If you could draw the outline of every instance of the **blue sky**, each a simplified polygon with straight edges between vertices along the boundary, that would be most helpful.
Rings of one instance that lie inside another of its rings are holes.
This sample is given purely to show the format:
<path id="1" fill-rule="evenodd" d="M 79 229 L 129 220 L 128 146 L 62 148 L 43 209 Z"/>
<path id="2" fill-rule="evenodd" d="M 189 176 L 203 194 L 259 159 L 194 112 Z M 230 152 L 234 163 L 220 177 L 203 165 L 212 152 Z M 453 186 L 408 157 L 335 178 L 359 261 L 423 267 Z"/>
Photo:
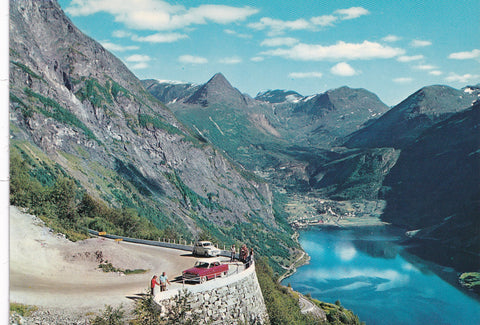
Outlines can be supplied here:
<path id="1" fill-rule="evenodd" d="M 84 32 L 98 41 L 118 57 L 141 79 L 153 79 L 204 83 L 217 72 L 222 72 L 231 83 L 242 92 L 254 96 L 260 91 L 271 89 L 292 89 L 303 95 L 311 95 L 345 85 L 354 88 L 364 88 L 375 93 L 388 105 L 395 105 L 423 86 L 441 84 L 459 88 L 480 83 L 480 8 L 478 0 L 370 1 L 208 1 L 199 0 L 181 1 L 139 0 L 120 1 L 106 0 L 59 0 L 60 4 L 72 21 Z"/>

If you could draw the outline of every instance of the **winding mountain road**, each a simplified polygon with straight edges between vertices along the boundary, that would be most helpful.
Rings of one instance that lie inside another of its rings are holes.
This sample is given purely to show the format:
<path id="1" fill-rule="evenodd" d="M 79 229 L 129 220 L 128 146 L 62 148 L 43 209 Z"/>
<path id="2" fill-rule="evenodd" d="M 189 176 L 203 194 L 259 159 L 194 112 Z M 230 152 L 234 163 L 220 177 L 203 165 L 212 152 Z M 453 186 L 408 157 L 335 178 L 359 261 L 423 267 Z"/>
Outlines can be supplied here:
<path id="1" fill-rule="evenodd" d="M 317 306 L 304 296 L 301 294 L 299 294 L 299 304 L 301 311 L 303 314 L 307 314 L 307 313 L 311 314 L 316 318 L 324 320 L 326 320 L 326 315 L 324 311 L 319 307 Z"/>
<path id="2" fill-rule="evenodd" d="M 114 306 L 122 305 L 127 306 L 132 304 L 132 298 L 146 292 L 153 275 L 165 271 L 170 279 L 174 279 L 183 270 L 192 266 L 197 259 L 187 252 L 173 249 L 122 242 L 118 243 L 110 239 L 93 238 L 78 242 L 70 242 L 62 236 L 51 232 L 37 217 L 21 212 L 17 207 L 10 207 L 10 302 L 15 302 L 48 308 L 81 311 L 97 311 L 103 308 L 106 304 Z M 147 273 L 127 275 L 115 272 L 106 273 L 99 269 L 99 254 L 103 260 L 111 263 L 114 267 L 124 269 L 145 269 Z"/>

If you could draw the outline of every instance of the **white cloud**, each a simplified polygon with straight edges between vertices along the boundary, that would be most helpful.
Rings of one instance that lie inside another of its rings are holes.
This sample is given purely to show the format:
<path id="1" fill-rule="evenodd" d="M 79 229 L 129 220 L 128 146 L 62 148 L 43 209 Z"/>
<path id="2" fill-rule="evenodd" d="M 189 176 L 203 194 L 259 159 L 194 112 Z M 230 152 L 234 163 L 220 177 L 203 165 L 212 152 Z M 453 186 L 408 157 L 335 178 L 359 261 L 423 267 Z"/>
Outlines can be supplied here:
<path id="1" fill-rule="evenodd" d="M 329 26 L 333 26 L 334 24 L 338 19 L 339 18 L 333 15 L 324 15 L 322 16 L 314 17 L 309 20 L 315 25 L 322 26 L 322 27 Z"/>
<path id="2" fill-rule="evenodd" d="M 425 64 L 422 65 L 419 65 L 415 66 L 415 69 L 422 70 L 432 70 L 437 69 L 439 68 L 433 65 Z"/>
<path id="3" fill-rule="evenodd" d="M 149 67 L 147 63 L 145 62 L 140 62 L 135 64 L 129 67 L 132 69 L 144 69 Z"/>
<path id="4" fill-rule="evenodd" d="M 438 76 L 443 74 L 443 72 L 438 70 L 432 70 L 434 71 L 429 71 L 429 74 L 432 75 Z"/>
<path id="5" fill-rule="evenodd" d="M 402 62 L 407 62 L 416 61 L 424 59 L 424 56 L 422 55 L 416 55 L 412 56 L 401 56 L 397 58 L 397 61 Z"/>
<path id="6" fill-rule="evenodd" d="M 236 36 L 240 38 L 249 39 L 247 38 L 252 38 L 252 35 L 248 34 L 245 34 L 239 33 L 233 30 L 229 29 L 225 29 L 224 32 L 227 34 Z"/>
<path id="7" fill-rule="evenodd" d="M 277 38 L 272 38 L 266 39 L 259 45 L 264 46 L 275 47 L 282 46 L 292 46 L 300 42 L 297 39 L 289 37 L 275 37 Z"/>
<path id="8" fill-rule="evenodd" d="M 112 36 L 119 38 L 124 38 L 133 36 L 132 35 L 132 33 L 128 31 L 122 30 L 115 30 L 114 32 L 113 30 Z"/>
<path id="9" fill-rule="evenodd" d="M 258 30 L 267 30 L 268 36 L 275 36 L 283 34 L 286 31 L 309 30 L 313 31 L 318 30 L 318 26 L 322 27 L 333 26 L 336 21 L 341 20 L 345 20 L 357 18 L 361 16 L 369 14 L 369 11 L 361 7 L 353 7 L 346 9 L 341 9 L 336 11 L 331 15 L 325 15 L 313 17 L 308 20 L 303 18 L 288 21 L 266 17 L 261 18 L 259 22 L 252 23 L 248 24 L 248 27 Z"/>
<path id="10" fill-rule="evenodd" d="M 245 20 L 248 17 L 258 12 L 258 10 L 250 7 L 235 7 L 223 5 L 203 5 L 192 8 L 186 8 L 180 5 L 173 5 L 161 0 L 138 0 L 122 1 L 100 0 L 72 0 L 70 6 L 66 8 L 66 11 L 73 16 L 82 16 L 91 15 L 100 12 L 105 12 L 114 16 L 116 22 L 122 23 L 131 28 L 143 30 L 173 30 L 187 27 L 191 25 L 200 24 L 205 24 L 211 22 L 222 24 L 226 24 Z"/>
<path id="11" fill-rule="evenodd" d="M 471 59 L 480 58 L 480 49 L 475 49 L 471 51 L 451 53 L 448 57 L 448 58 L 453 59 L 462 60 L 467 59 Z"/>
<path id="12" fill-rule="evenodd" d="M 326 46 L 315 44 L 306 44 L 300 43 L 289 49 L 276 49 L 267 51 L 260 53 L 263 55 L 278 56 L 290 59 L 303 61 L 340 60 L 378 59 L 379 58 L 391 58 L 405 53 L 403 49 L 385 46 L 375 42 L 364 41 L 363 43 L 348 43 L 340 41 L 334 45 Z"/>
<path id="13" fill-rule="evenodd" d="M 134 64 L 128 65 L 131 69 L 144 69 L 149 67 L 148 63 L 147 62 L 151 61 L 151 58 L 147 55 L 135 54 L 126 58 L 125 61 L 129 62 Z"/>
<path id="14" fill-rule="evenodd" d="M 432 42 L 424 40 L 420 40 L 416 39 L 409 44 L 413 47 L 424 47 L 432 45 Z"/>
<path id="15" fill-rule="evenodd" d="M 226 24 L 244 20 L 250 16 L 256 14 L 260 10 L 249 7 L 244 7 L 242 8 L 223 5 L 202 5 L 196 8 L 191 8 L 185 16 L 191 18 L 192 23 L 204 23 L 203 21 L 207 19 L 220 24 Z M 178 16 L 180 20 L 184 17 Z"/>
<path id="16" fill-rule="evenodd" d="M 101 42 L 101 43 L 107 50 L 112 51 L 120 52 L 139 49 L 139 47 L 137 46 L 126 46 L 113 43 L 106 41 Z"/>
<path id="17" fill-rule="evenodd" d="M 189 37 L 185 34 L 173 33 L 158 33 L 150 35 L 141 37 L 136 35 L 132 36 L 132 40 L 140 42 L 159 43 L 170 43 L 178 41 L 178 40 L 187 38 Z"/>
<path id="18" fill-rule="evenodd" d="M 268 35 L 273 36 L 280 35 L 286 30 L 300 30 L 313 29 L 313 25 L 309 22 L 303 18 L 292 21 L 285 21 L 277 19 L 273 19 L 268 17 L 262 17 L 259 22 L 253 23 L 248 24 L 249 27 L 258 30 L 262 30 L 269 29 Z"/>
<path id="19" fill-rule="evenodd" d="M 393 79 L 394 82 L 397 83 L 403 84 L 405 83 L 409 83 L 413 81 L 413 79 L 409 77 L 401 77 Z"/>
<path id="20" fill-rule="evenodd" d="M 449 82 L 468 83 L 472 81 L 477 81 L 480 79 L 480 75 L 473 75 L 468 73 L 463 75 L 459 75 L 455 73 L 450 73 L 450 75 L 444 79 Z"/>
<path id="21" fill-rule="evenodd" d="M 206 58 L 197 56 L 187 55 L 183 55 L 178 58 L 179 62 L 189 64 L 204 64 L 208 63 L 208 60 Z"/>
<path id="22" fill-rule="evenodd" d="M 288 75 L 291 78 L 297 79 L 310 78 L 320 78 L 324 75 L 320 72 L 293 72 Z"/>
<path id="23" fill-rule="evenodd" d="M 364 15 L 368 15 L 370 12 L 367 10 L 361 7 L 350 7 L 352 8 L 344 9 L 340 9 L 333 12 L 342 16 L 341 19 L 344 20 L 354 19 Z"/>
<path id="24" fill-rule="evenodd" d="M 383 41 L 388 42 L 396 42 L 402 39 L 401 38 L 401 37 L 394 35 L 388 35 L 382 39 Z"/>
<path id="25" fill-rule="evenodd" d="M 235 56 L 233 57 L 229 57 L 221 59 L 219 62 L 223 64 L 238 64 L 242 62 L 242 59 L 239 57 Z"/>
<path id="26" fill-rule="evenodd" d="M 151 58 L 147 55 L 135 54 L 130 56 L 125 59 L 128 62 L 147 62 L 151 60 Z"/>
<path id="27" fill-rule="evenodd" d="M 340 62 L 331 68 L 331 70 L 330 70 L 332 74 L 340 76 L 352 76 L 356 74 L 356 73 L 355 69 L 351 67 L 348 63 L 344 62 Z"/>
<path id="28" fill-rule="evenodd" d="M 254 62 L 260 62 L 264 61 L 264 57 L 258 56 L 254 57 L 253 56 L 250 60 Z"/>

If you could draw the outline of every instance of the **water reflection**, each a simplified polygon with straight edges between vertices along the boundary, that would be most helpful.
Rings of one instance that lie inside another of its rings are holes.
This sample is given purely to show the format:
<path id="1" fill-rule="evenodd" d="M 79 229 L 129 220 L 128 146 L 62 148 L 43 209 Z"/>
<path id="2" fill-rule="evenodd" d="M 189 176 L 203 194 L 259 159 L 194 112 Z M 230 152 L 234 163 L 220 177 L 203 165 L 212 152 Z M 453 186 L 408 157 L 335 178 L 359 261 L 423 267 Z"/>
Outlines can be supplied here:
<path id="1" fill-rule="evenodd" d="M 357 249 L 362 251 L 370 256 L 377 258 L 394 259 L 397 255 L 399 253 L 399 249 L 398 245 L 389 241 L 381 241 L 357 240 L 353 242 L 353 243 Z"/>
<path id="2" fill-rule="evenodd" d="M 349 261 L 353 259 L 357 253 L 357 251 L 351 242 L 339 242 L 335 247 L 335 253 L 337 257 L 344 261 Z"/>

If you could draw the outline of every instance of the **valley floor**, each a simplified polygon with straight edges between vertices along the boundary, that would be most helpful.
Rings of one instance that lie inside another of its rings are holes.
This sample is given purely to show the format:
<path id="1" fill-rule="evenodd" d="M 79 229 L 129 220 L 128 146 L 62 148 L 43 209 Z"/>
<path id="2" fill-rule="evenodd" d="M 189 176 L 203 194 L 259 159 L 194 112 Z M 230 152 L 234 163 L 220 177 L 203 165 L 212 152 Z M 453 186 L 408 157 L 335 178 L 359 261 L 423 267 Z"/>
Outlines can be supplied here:
<path id="1" fill-rule="evenodd" d="M 381 226 L 389 224 L 380 220 L 380 216 L 385 206 L 385 202 L 380 200 L 376 201 L 370 201 L 364 200 L 356 202 L 350 201 L 337 201 L 306 196 L 298 195 L 290 195 L 286 210 L 290 215 L 289 221 L 293 228 L 305 228 L 311 226 L 325 226 L 348 227 L 375 226 Z"/>

